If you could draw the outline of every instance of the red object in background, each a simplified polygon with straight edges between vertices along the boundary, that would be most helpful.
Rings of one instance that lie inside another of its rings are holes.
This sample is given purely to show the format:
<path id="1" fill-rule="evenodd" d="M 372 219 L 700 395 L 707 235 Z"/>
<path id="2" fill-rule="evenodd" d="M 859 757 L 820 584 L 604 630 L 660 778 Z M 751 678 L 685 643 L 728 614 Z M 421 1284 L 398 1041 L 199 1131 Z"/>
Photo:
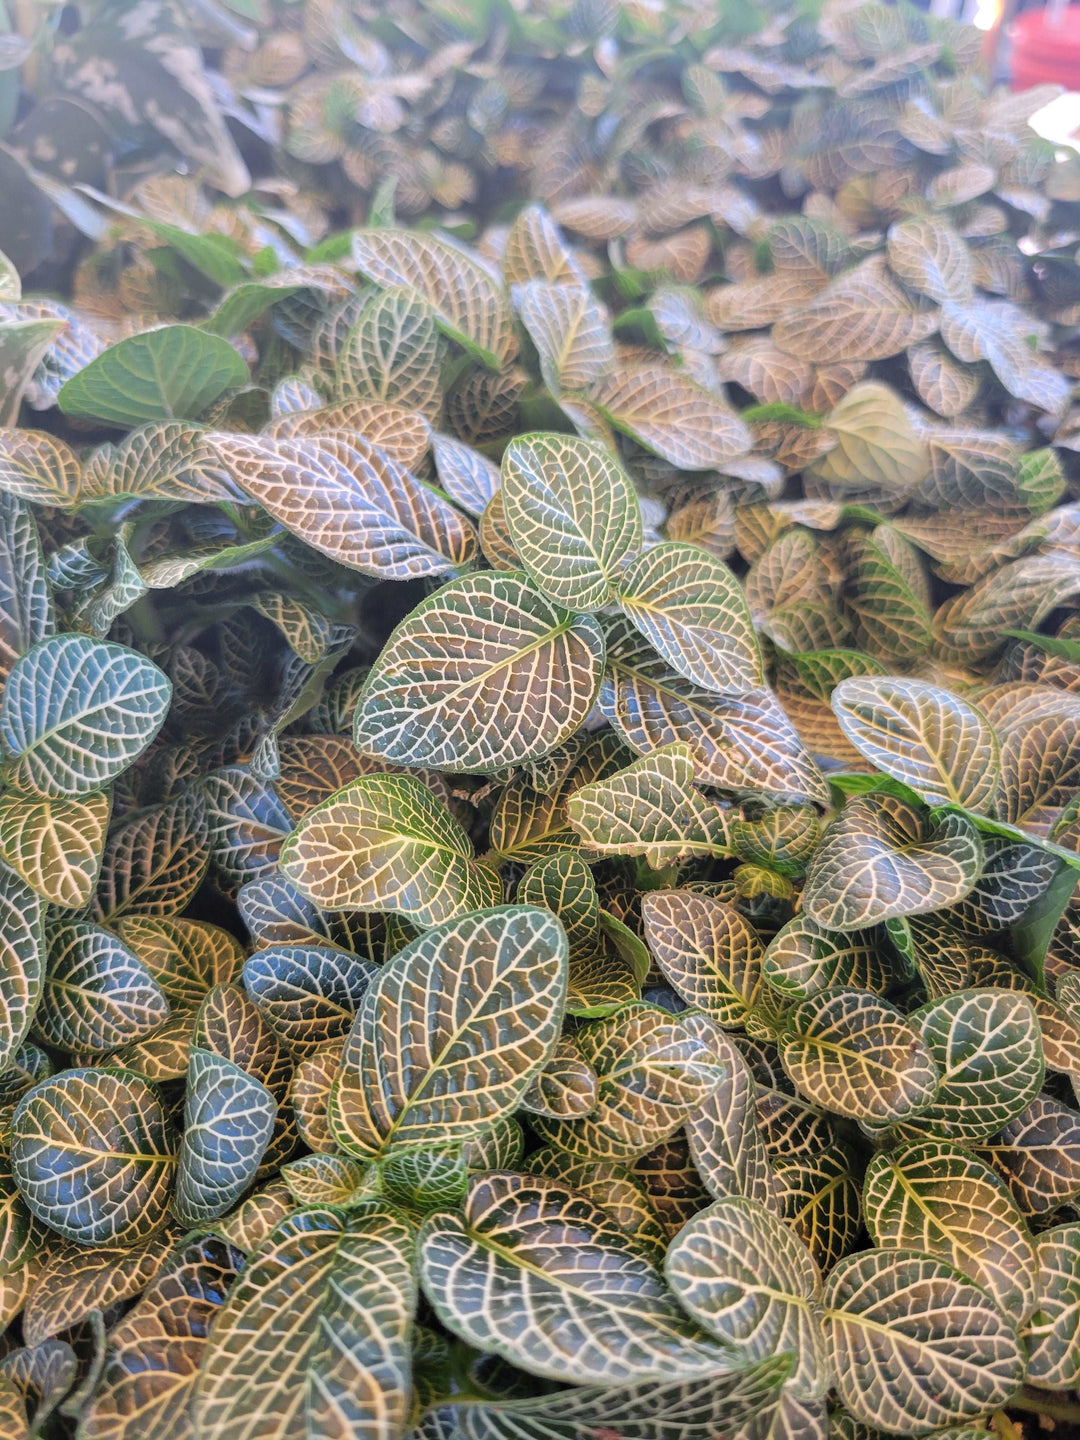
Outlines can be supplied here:
<path id="1" fill-rule="evenodd" d="M 1080 91 L 1080 4 L 1067 6 L 1058 16 L 1055 24 L 1048 23 L 1048 10 L 1041 8 L 1022 13 L 1011 25 L 1008 33 L 1011 47 L 1010 84 L 1013 91 L 1021 91 L 1043 83 L 1057 83 L 1072 91 Z"/>

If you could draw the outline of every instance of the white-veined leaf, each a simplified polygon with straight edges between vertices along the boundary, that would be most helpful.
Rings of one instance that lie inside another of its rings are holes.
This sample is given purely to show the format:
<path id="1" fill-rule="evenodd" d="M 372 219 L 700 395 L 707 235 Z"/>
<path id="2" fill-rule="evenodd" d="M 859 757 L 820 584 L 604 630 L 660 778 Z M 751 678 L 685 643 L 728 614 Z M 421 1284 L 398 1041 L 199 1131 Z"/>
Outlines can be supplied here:
<path id="1" fill-rule="evenodd" d="M 145 657 L 121 646 L 67 633 L 42 641 L 17 662 L 7 680 L 0 705 L 0 740 L 7 758 L 9 779 L 16 788 L 49 796 L 81 795 L 99 789 L 133 762 L 150 744 L 164 721 L 173 688 L 163 673 Z"/>
<path id="2" fill-rule="evenodd" d="M 356 713 L 354 739 L 362 752 L 401 764 L 455 771 L 489 771 L 539 758 L 575 734 L 591 709 L 601 677 L 604 649 L 602 633 L 592 616 L 574 616 L 553 605 L 517 575 L 482 572 L 451 582 L 419 604 L 393 633 L 369 674 Z"/>

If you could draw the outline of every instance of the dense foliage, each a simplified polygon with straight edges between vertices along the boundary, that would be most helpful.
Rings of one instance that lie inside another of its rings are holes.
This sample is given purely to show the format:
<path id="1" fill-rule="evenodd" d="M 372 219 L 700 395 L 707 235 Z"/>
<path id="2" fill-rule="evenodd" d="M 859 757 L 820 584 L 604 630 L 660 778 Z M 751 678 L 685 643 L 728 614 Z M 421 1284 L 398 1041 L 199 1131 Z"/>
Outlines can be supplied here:
<path id="1" fill-rule="evenodd" d="M 427 0 L 286 5 L 138 0 L 52 12 L 0 46 L 0 565 L 0 1434 L 107 1440 L 808 1440 L 1015 1433 L 1017 1409 L 1067 1417 L 1080 1378 L 1080 411 L 1070 408 L 1080 361 L 1080 172 L 1026 127 L 1045 94 L 989 93 L 977 72 L 977 34 L 872 0 L 799 7 Z"/>

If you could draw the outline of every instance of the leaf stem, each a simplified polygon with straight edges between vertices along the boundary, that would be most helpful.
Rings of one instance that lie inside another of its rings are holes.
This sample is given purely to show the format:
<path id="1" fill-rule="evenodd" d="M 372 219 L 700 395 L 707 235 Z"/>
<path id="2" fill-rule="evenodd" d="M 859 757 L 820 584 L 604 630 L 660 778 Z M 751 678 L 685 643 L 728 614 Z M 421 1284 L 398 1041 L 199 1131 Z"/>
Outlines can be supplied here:
<path id="1" fill-rule="evenodd" d="M 1057 1420 L 1074 1423 L 1080 1423 L 1080 1403 L 1056 1400 L 1028 1390 L 1010 1400 L 1010 1408 L 1016 1409 Z"/>

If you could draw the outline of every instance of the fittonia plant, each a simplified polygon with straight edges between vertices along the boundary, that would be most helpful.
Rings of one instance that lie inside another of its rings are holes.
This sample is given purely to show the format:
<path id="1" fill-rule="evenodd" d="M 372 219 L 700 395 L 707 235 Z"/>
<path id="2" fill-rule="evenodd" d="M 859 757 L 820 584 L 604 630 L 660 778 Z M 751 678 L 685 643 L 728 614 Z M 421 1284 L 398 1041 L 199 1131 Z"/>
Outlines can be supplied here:
<path id="1" fill-rule="evenodd" d="M 88 5 L 8 48 L 24 84 L 0 167 L 16 201 L 1 217 L 0 394 L 0 1321 L 0 1433 L 24 1440 L 867 1440 L 927 1433 L 958 1440 L 1076 1416 L 1080 1372 L 1080 477 L 1071 378 L 1080 372 L 1080 172 L 1026 127 L 1045 95 L 990 92 L 976 75 L 977 34 L 906 8 L 831 0 L 821 8 L 419 3 L 182 9 Z"/>

